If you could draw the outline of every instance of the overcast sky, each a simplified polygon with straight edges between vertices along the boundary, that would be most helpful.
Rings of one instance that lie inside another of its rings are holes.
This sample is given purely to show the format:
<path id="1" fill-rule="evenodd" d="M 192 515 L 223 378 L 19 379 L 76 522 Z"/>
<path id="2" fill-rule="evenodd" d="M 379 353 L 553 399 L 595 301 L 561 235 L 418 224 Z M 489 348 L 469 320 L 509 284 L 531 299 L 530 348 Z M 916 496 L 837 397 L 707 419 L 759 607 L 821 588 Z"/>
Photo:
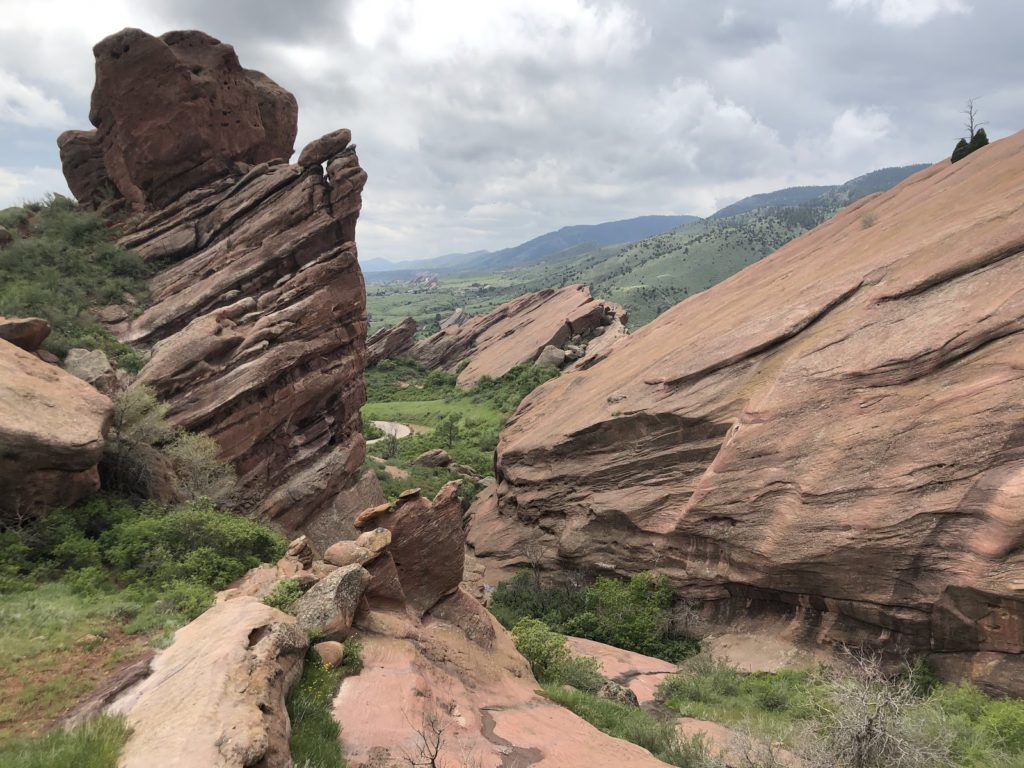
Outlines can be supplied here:
<path id="1" fill-rule="evenodd" d="M 358 232 L 361 257 L 410 258 L 511 245 L 560 226 L 656 214 L 707 214 L 745 195 L 797 184 L 835 183 L 879 167 L 937 160 L 948 155 L 961 132 L 964 99 L 975 96 L 992 139 L 1024 128 L 1024 3 L 1019 0 L 699 0 L 335 0 L 96 0 L 0 0 L 0 208 L 53 191 L 66 192 L 54 139 L 64 128 L 85 128 L 93 79 L 92 44 L 127 25 L 155 33 L 196 27 L 234 45 L 244 66 L 261 70 L 296 94 L 299 104 L 298 146 L 336 127 L 350 127 L 369 177 Z"/>

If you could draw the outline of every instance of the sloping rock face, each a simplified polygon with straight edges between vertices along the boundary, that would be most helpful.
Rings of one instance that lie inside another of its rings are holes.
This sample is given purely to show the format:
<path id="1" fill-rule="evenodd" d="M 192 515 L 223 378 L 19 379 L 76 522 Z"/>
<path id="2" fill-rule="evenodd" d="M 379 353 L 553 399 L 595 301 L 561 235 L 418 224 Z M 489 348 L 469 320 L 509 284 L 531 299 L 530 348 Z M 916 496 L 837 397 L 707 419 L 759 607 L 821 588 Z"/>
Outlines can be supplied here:
<path id="1" fill-rule="evenodd" d="M 132 731 L 117 763 L 122 768 L 149 768 L 157 764 L 169 768 L 204 766 L 223 768 L 284 768 L 292 765 L 289 746 L 290 725 L 285 704 L 287 692 L 300 675 L 308 640 L 293 618 L 251 597 L 241 596 L 218 603 L 175 634 L 174 643 L 155 658 L 151 675 L 113 704 L 108 712 L 124 715 Z"/>
<path id="2" fill-rule="evenodd" d="M 297 105 L 293 96 L 261 73 L 242 68 L 232 47 L 200 31 L 176 31 L 157 37 L 130 27 L 106 38 L 95 46 L 96 78 L 89 117 L 96 130 L 88 132 L 65 132 L 58 141 L 68 185 L 79 200 L 94 200 L 107 183 L 137 207 L 165 205 L 186 192 L 226 175 L 238 161 L 252 164 L 278 159 L 286 161 L 292 155 L 297 123 Z"/>
<path id="3" fill-rule="evenodd" d="M 806 639 L 930 651 L 945 664 L 959 659 L 982 684 L 1024 693 L 1024 439 L 1018 409 L 1024 391 L 1024 134 L 1017 134 L 953 166 L 943 161 L 891 190 L 849 207 L 829 222 L 730 279 L 680 304 L 638 332 L 618 341 L 603 360 L 547 383 L 528 397 L 506 427 L 497 450 L 498 489 L 474 509 L 468 540 L 476 554 L 503 565 L 526 561 L 525 548 L 534 548 L 546 568 L 594 568 L 628 574 L 653 567 L 668 574 L 682 594 L 705 599 L 718 619 L 761 613 L 790 617 Z"/>
<path id="4" fill-rule="evenodd" d="M 400 356 L 408 352 L 413 346 L 417 329 L 417 323 L 413 318 L 409 317 L 396 325 L 382 329 L 367 339 L 367 367 L 375 365 L 381 360 Z"/>
<path id="5" fill-rule="evenodd" d="M 469 388 L 482 376 L 500 377 L 517 365 L 535 361 L 546 346 L 561 347 L 576 338 L 591 338 L 597 330 L 625 317 L 624 309 L 612 303 L 594 299 L 585 285 L 571 285 L 560 289 L 548 289 L 524 295 L 502 305 L 488 314 L 471 318 L 462 323 L 452 322 L 437 333 L 416 343 L 409 353 L 409 357 L 429 368 L 442 368 L 453 372 L 464 359 L 469 361 L 458 377 L 458 385 Z"/>
<path id="6" fill-rule="evenodd" d="M 0 520 L 12 521 L 36 515 L 53 506 L 70 504 L 99 489 L 98 465 L 113 412 L 112 402 L 85 382 L 0 338 Z"/>
<path id="7" fill-rule="evenodd" d="M 359 409 L 365 400 L 365 294 L 354 238 L 366 176 L 348 139 L 335 132 L 330 142 L 315 141 L 329 168 L 286 164 L 296 129 L 295 99 L 263 75 L 242 69 L 231 47 L 199 32 L 171 32 L 157 39 L 138 30 L 124 30 L 97 45 L 97 80 L 92 113 L 108 174 L 125 196 L 146 210 L 128 223 L 121 244 L 166 267 L 150 281 L 150 305 L 120 333 L 122 339 L 152 352 L 137 381 L 154 388 L 175 424 L 211 435 L 235 467 L 245 493 L 243 510 L 301 532 L 357 483 L 364 452 Z"/>

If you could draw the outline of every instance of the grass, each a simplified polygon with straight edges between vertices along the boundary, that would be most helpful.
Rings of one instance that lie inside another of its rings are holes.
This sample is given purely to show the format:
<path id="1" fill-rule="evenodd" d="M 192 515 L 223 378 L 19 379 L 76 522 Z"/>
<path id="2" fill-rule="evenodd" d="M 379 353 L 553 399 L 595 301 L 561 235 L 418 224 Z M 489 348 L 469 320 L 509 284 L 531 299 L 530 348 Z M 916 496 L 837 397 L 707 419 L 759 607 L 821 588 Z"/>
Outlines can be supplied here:
<path id="1" fill-rule="evenodd" d="M 672 720 L 659 717 L 646 710 L 624 705 L 556 683 L 547 683 L 542 685 L 545 695 L 553 701 L 567 708 L 605 733 L 638 745 L 648 750 L 659 760 L 680 768 L 703 768 L 711 763 L 711 757 L 707 746 L 699 736 L 691 739 L 683 739 L 678 733 Z"/>
<path id="2" fill-rule="evenodd" d="M 125 293 L 130 293 L 141 306 L 148 296 L 145 281 L 151 269 L 138 255 L 115 245 L 116 235 L 98 213 L 78 210 L 72 201 L 53 195 L 42 202 L 0 211 L 0 224 L 7 226 L 15 237 L 13 242 L 0 251 L 0 315 L 45 317 L 53 329 L 42 347 L 62 357 L 73 347 L 103 350 L 114 363 L 132 372 L 140 368 L 145 359 L 136 350 L 120 342 L 87 311 L 96 306 L 125 303 Z"/>
<path id="3" fill-rule="evenodd" d="M 0 764 L 6 768 L 114 768 L 119 754 L 128 736 L 127 726 L 122 718 L 102 717 L 69 731 L 55 730 L 40 738 L 22 738 L 0 745 Z"/>
<path id="4" fill-rule="evenodd" d="M 359 674 L 362 668 L 359 641 L 351 637 L 345 644 L 345 651 L 342 664 L 337 668 L 331 668 L 324 664 L 312 649 L 308 652 L 300 680 L 289 695 L 287 705 L 292 728 L 290 745 L 293 762 L 297 768 L 345 768 L 346 764 L 342 754 L 339 724 L 332 718 L 333 700 L 343 677 Z"/>

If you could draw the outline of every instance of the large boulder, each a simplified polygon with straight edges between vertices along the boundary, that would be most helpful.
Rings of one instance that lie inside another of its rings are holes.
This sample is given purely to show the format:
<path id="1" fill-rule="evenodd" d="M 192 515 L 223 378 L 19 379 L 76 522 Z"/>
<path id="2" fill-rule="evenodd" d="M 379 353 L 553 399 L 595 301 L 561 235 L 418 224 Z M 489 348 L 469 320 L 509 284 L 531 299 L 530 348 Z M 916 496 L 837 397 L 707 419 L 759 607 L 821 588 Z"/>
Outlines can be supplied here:
<path id="1" fill-rule="evenodd" d="M 299 625 L 304 631 L 316 634 L 327 640 L 344 640 L 348 635 L 360 601 L 370 579 L 369 573 L 356 562 L 335 570 L 316 583 L 289 608 L 296 617 Z"/>
<path id="2" fill-rule="evenodd" d="M 972 666 L 981 683 L 996 684 L 985 669 L 1011 680 L 1007 670 L 1024 666 L 1024 513 L 1024 434 L 1019 427 L 1018 405 L 1024 397 L 1024 259 L 1020 238 L 1024 225 L 1024 134 L 1016 134 L 952 166 L 944 162 L 920 172 L 894 189 L 858 202 L 828 222 L 731 278 L 669 310 L 637 334 L 621 339 L 588 368 L 567 372 L 528 395 L 503 432 L 497 451 L 497 503 L 472 515 L 470 541 L 505 567 L 535 552 L 542 568 L 606 569 L 625 575 L 654 568 L 667 574 L 680 594 L 704 599 L 709 616 L 724 621 L 755 613 L 791 618 L 791 629 L 805 639 L 935 653 L 944 659 L 990 653 L 1003 663 Z"/>
<path id="3" fill-rule="evenodd" d="M 125 716 L 131 732 L 117 763 L 122 768 L 193 768 L 200 765 L 221 768 L 284 768 L 292 765 L 289 746 L 290 725 L 285 703 L 286 694 L 300 675 L 308 640 L 295 619 L 250 597 L 240 596 L 219 603 L 175 633 L 173 644 L 154 659 L 152 674 L 113 704 L 110 711 Z"/>
<path id="4" fill-rule="evenodd" d="M 184 194 L 233 170 L 237 163 L 255 164 L 275 159 L 286 160 L 291 156 L 297 127 L 297 105 L 293 96 L 261 73 L 243 69 L 232 47 L 200 31 L 175 31 L 156 37 L 130 27 L 103 39 L 94 48 L 96 79 L 89 116 L 95 132 L 67 132 L 58 140 L 63 166 L 73 193 L 82 203 L 95 203 L 108 183 L 137 207 L 165 205 Z"/>
<path id="5" fill-rule="evenodd" d="M 0 340 L 6 341 L 29 352 L 36 352 L 52 331 L 48 321 L 42 318 L 32 317 L 28 318 L 8 317 L 0 316 Z"/>
<path id="6" fill-rule="evenodd" d="M 367 366 L 370 367 L 377 364 L 380 360 L 402 356 L 412 348 L 417 330 L 417 323 L 413 318 L 409 317 L 397 324 L 380 330 L 367 339 Z"/>
<path id="7" fill-rule="evenodd" d="M 8 521 L 38 514 L 53 506 L 70 504 L 99 489 L 98 463 L 103 453 L 105 436 L 114 413 L 111 401 L 88 384 L 0 338 L 0 520 Z"/>
<path id="8" fill-rule="evenodd" d="M 64 361 L 64 367 L 67 372 L 88 383 L 100 391 L 110 395 L 116 381 L 115 372 L 103 350 L 88 350 L 80 348 L 74 348 L 68 351 Z"/>
<path id="9" fill-rule="evenodd" d="M 442 368 L 453 372 L 464 362 L 457 379 L 459 386 L 469 388 L 482 376 L 500 377 L 517 365 L 535 361 L 546 347 L 562 347 L 575 336 L 588 338 L 616 317 L 626 317 L 622 308 L 612 303 L 594 299 L 585 285 L 572 285 L 561 288 L 548 289 L 526 294 L 504 304 L 487 314 L 466 319 L 464 315 L 447 319 L 439 332 L 416 343 L 406 355 L 429 368 Z"/>

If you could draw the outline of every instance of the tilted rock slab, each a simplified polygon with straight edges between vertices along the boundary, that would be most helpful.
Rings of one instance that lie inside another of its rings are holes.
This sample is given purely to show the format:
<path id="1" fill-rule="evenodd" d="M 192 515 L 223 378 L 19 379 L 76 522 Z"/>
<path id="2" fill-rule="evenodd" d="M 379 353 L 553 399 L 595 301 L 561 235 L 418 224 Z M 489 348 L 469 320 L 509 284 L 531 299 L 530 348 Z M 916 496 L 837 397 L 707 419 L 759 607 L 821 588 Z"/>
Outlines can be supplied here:
<path id="1" fill-rule="evenodd" d="M 34 516 L 53 506 L 68 505 L 99 489 L 98 463 L 102 455 L 113 412 L 111 401 L 85 382 L 7 341 L 0 339 L 0 520 L 10 521 Z"/>
<path id="2" fill-rule="evenodd" d="M 118 761 L 119 768 L 196 768 L 284 768 L 292 765 L 289 748 L 290 726 L 285 703 L 286 694 L 300 676 L 308 639 L 293 618 L 251 597 L 241 596 L 218 603 L 175 634 L 174 643 L 155 658 L 151 675 L 113 704 L 109 712 L 124 715 L 132 731 Z"/>
<path id="3" fill-rule="evenodd" d="M 468 543 L 503 566 L 526 561 L 526 548 L 535 548 L 545 568 L 589 568 L 627 575 L 650 568 L 666 573 L 683 595 L 706 599 L 719 620 L 761 612 L 790 617 L 803 638 L 929 652 L 944 669 L 965 669 L 992 690 L 1024 694 L 1024 437 L 1020 424 L 1024 386 L 1024 134 L 1016 134 L 952 166 L 944 161 L 839 213 L 834 219 L 709 290 L 688 299 L 615 345 L 589 368 L 565 373 L 528 396 L 502 433 L 497 452 L 498 493 L 473 509 Z"/>
<path id="4" fill-rule="evenodd" d="M 316 525 L 319 516 L 335 517 L 334 500 L 358 484 L 364 449 L 359 410 L 365 399 L 365 293 L 354 240 L 366 174 L 347 140 L 314 141 L 328 165 L 289 165 L 297 117 L 294 98 L 260 73 L 242 69 L 231 47 L 200 32 L 172 32 L 157 38 L 137 30 L 125 30 L 96 45 L 97 75 L 92 114 L 108 177 L 143 212 L 128 222 L 120 244 L 165 267 L 150 282 L 150 305 L 119 334 L 122 340 L 152 352 L 137 381 L 150 386 L 169 407 L 168 416 L 176 425 L 211 435 L 237 471 L 243 493 L 243 512 L 275 521 L 291 533 L 309 531 L 314 542 L 327 540 Z M 64 163 L 70 186 L 76 190 L 76 178 Z"/>
<path id="5" fill-rule="evenodd" d="M 502 305 L 486 315 L 476 316 L 463 323 L 451 323 L 437 333 L 416 343 L 407 356 L 429 368 L 441 368 L 452 371 L 464 360 L 470 361 L 457 377 L 458 384 L 465 388 L 471 387 L 481 376 L 500 377 L 517 365 L 534 361 L 546 346 L 561 347 L 578 334 L 586 336 L 625 313 L 618 305 L 593 298 L 585 285 L 571 285 L 557 289 L 546 289 L 524 295 Z"/>
<path id="6" fill-rule="evenodd" d="M 382 329 L 367 339 L 367 366 L 371 367 L 384 359 L 402 356 L 412 348 L 417 330 L 417 323 L 413 318 L 407 317 L 398 324 Z"/>

